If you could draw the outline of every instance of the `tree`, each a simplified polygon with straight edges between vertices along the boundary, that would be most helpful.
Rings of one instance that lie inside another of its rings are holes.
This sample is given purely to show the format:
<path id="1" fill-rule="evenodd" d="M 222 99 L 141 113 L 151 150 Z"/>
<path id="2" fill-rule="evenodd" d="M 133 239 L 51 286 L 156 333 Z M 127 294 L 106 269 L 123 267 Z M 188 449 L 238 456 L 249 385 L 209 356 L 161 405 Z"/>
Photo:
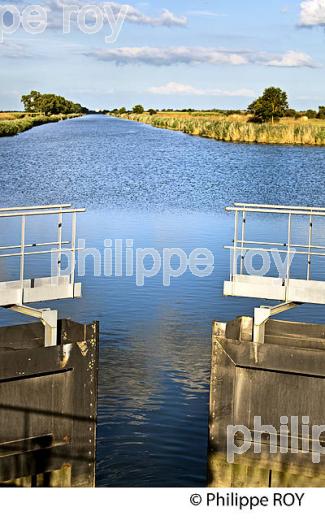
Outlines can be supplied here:
<path id="1" fill-rule="evenodd" d="M 126 112 L 126 107 L 122 106 L 124 107 L 121 107 L 118 111 L 119 114 L 125 114 Z"/>
<path id="2" fill-rule="evenodd" d="M 149 109 L 148 112 L 151 116 L 157 114 L 157 111 L 154 109 Z"/>
<path id="3" fill-rule="evenodd" d="M 62 96 L 60 96 L 53 94 L 42 94 L 37 91 L 31 91 L 30 94 L 23 95 L 21 100 L 24 105 L 25 112 L 39 113 L 40 112 L 46 115 L 59 114 L 84 113 L 88 113 L 88 109 L 86 107 L 82 107 L 79 103 L 75 103 L 66 99 Z"/>
<path id="4" fill-rule="evenodd" d="M 279 118 L 284 116 L 289 107 L 287 98 L 287 94 L 279 88 L 274 87 L 270 87 L 265 89 L 263 95 L 250 104 L 248 108 L 248 111 L 253 114 L 256 119 L 262 122 L 271 120 L 273 124 L 275 118 Z"/>
<path id="5" fill-rule="evenodd" d="M 138 114 L 142 114 L 144 111 L 144 107 L 142 105 L 138 104 L 133 107 L 133 113 Z"/>
<path id="6" fill-rule="evenodd" d="M 317 112 L 315 110 L 309 109 L 305 112 L 305 114 L 308 118 L 309 119 L 315 119 L 317 116 Z"/>
<path id="7" fill-rule="evenodd" d="M 285 115 L 286 117 L 290 117 L 295 118 L 297 114 L 296 110 L 290 108 L 285 111 Z"/>
<path id="8" fill-rule="evenodd" d="M 325 106 L 319 106 L 319 109 L 317 117 L 320 119 L 325 119 Z"/>
<path id="9" fill-rule="evenodd" d="M 24 105 L 24 108 L 26 112 L 37 112 L 38 105 L 39 101 L 41 95 L 40 92 L 34 90 L 27 94 L 22 96 L 21 100 Z"/>

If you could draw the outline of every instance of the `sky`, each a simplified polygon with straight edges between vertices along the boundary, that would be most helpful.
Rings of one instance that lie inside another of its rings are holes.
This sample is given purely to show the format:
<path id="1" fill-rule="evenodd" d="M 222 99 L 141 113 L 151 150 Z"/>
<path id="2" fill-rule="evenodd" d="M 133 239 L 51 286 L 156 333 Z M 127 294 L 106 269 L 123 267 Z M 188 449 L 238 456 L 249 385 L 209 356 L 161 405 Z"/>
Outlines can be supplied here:
<path id="1" fill-rule="evenodd" d="M 290 106 L 297 109 L 314 108 L 325 104 L 325 0 L 201 0 L 152 0 L 148 2 L 121 3 L 72 0 L 46 0 L 42 2 L 21 0 L 0 5 L 0 110 L 18 110 L 22 108 L 20 97 L 31 90 L 60 94 L 91 109 L 104 109 L 125 106 L 129 108 L 138 103 L 148 108 L 245 108 L 269 85 L 280 87 L 288 93 Z M 32 10 L 31 5 L 37 6 L 37 12 Z"/>

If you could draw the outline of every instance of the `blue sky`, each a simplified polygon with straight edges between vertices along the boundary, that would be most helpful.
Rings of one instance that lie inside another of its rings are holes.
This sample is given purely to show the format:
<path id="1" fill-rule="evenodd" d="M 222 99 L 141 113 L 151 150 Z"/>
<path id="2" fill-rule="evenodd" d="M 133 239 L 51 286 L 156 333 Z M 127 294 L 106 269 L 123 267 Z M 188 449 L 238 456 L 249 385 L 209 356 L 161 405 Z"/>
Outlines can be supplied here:
<path id="1" fill-rule="evenodd" d="M 156 0 L 128 3 L 126 7 L 116 2 L 108 3 L 113 17 L 105 18 L 102 4 L 93 0 L 88 5 L 97 5 L 97 26 L 92 30 L 93 34 L 85 34 L 80 21 L 87 5 L 86 1 L 62 0 L 67 5 L 79 5 L 79 26 L 76 12 L 71 15 L 70 33 L 64 34 L 62 25 L 63 7 L 59 0 L 47 0 L 39 3 L 47 13 L 44 33 L 33 34 L 22 27 L 9 29 L 14 19 L 6 10 L 5 4 L 0 4 L 0 62 L 1 66 L 0 109 L 21 109 L 20 96 L 32 89 L 58 93 L 92 108 L 132 107 L 136 103 L 141 103 L 148 107 L 245 108 L 266 86 L 275 85 L 288 91 L 290 106 L 302 109 L 325 104 L 324 86 L 325 82 L 325 0 L 273 0 L 268 2 L 259 0 L 222 0 L 184 1 Z M 20 15 L 29 4 L 24 0 L 12 3 Z M 94 17 L 89 11 L 85 23 L 87 27 L 93 27 Z M 106 42 L 104 38 L 113 34 L 111 41 Z"/>

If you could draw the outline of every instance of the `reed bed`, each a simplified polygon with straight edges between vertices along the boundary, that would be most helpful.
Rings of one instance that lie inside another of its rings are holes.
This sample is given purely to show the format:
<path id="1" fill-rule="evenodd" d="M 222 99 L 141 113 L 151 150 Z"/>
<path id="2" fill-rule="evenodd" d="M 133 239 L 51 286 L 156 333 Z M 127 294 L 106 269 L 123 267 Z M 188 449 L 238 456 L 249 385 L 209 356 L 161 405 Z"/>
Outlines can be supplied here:
<path id="1" fill-rule="evenodd" d="M 54 115 L 48 116 L 36 114 L 11 113 L 2 113 L 0 116 L 0 137 L 13 136 L 19 133 L 29 130 L 34 127 L 44 124 L 58 122 L 62 120 L 70 118 L 79 117 L 79 114 L 59 115 Z"/>
<path id="2" fill-rule="evenodd" d="M 148 114 L 133 114 L 126 116 L 130 119 L 160 128 L 184 132 L 184 133 L 228 142 L 238 142 L 272 144 L 305 145 L 312 145 L 325 146 L 325 121 L 315 120 L 293 120 L 285 119 L 277 123 L 265 123 L 261 124 L 248 122 L 246 116 L 219 116 L 215 114 L 208 117 L 205 113 L 203 117 L 199 117 L 197 113 L 194 116 L 181 114 L 181 116 L 170 113 L 167 116 L 161 113 L 151 116 Z"/>

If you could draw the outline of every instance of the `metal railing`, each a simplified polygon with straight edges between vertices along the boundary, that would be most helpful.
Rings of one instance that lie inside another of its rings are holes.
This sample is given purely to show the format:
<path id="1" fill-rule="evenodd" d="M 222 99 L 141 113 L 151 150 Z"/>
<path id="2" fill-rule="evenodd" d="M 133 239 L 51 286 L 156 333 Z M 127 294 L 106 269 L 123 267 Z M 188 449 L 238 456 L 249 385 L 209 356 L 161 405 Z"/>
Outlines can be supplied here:
<path id="1" fill-rule="evenodd" d="M 325 246 L 313 244 L 313 226 L 316 217 L 325 217 L 325 207 L 319 207 L 281 205 L 253 204 L 246 203 L 236 203 L 231 207 L 226 207 L 226 211 L 235 213 L 234 237 L 232 246 L 225 246 L 225 249 L 231 250 L 233 254 L 232 265 L 230 272 L 230 280 L 232 280 L 237 274 L 243 274 L 244 262 L 245 256 L 248 251 L 265 252 L 275 252 L 285 254 L 287 259 L 286 272 L 285 278 L 288 284 L 290 277 L 290 271 L 291 261 L 288 261 L 292 255 L 302 255 L 307 257 L 306 276 L 306 280 L 311 280 L 311 261 L 313 257 L 321 257 L 325 256 Z M 287 239 L 283 242 L 258 241 L 246 240 L 247 224 L 247 218 L 249 214 L 274 214 L 287 216 Z M 292 243 L 293 216 L 307 216 L 308 236 L 308 244 Z M 238 257 L 240 254 L 240 267 L 238 272 Z"/>
<path id="2" fill-rule="evenodd" d="M 0 251 L 9 251 L 0 254 L 0 258 L 20 257 L 19 277 L 21 290 L 23 289 L 24 283 L 25 265 L 26 257 L 37 255 L 57 254 L 57 270 L 56 275 L 58 278 L 61 274 L 61 262 L 63 253 L 71 253 L 70 283 L 73 284 L 75 276 L 75 259 L 76 251 L 81 249 L 76 247 L 77 213 L 85 212 L 85 208 L 72 208 L 70 204 L 53 204 L 55 205 L 32 206 L 0 208 L 0 219 L 13 218 L 20 219 L 20 243 L 11 245 L 0 245 Z M 40 218 L 51 215 L 57 215 L 56 229 L 57 239 L 54 241 L 26 243 L 26 222 L 29 217 L 38 217 Z M 70 240 L 63 240 L 63 217 L 68 214 L 72 214 L 71 221 Z M 45 248 L 47 249 L 35 250 L 37 248 Z M 58 246 L 53 248 L 49 248 L 51 246 Z M 8 252 L 16 250 L 18 252 Z"/>

